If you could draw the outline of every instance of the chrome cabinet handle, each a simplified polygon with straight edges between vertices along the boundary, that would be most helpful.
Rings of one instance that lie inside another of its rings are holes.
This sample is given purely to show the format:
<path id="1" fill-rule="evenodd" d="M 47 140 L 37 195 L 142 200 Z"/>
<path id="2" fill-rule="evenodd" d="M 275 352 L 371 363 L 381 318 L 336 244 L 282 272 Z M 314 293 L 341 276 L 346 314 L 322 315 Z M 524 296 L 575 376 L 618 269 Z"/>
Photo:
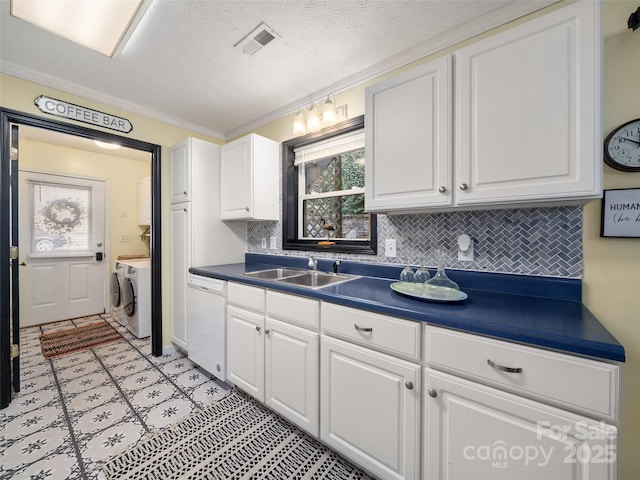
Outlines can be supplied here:
<path id="1" fill-rule="evenodd" d="M 494 363 L 491 359 L 487 359 L 487 364 L 493 368 L 497 370 L 509 373 L 522 373 L 523 369 L 519 367 L 508 367 Z"/>
<path id="2" fill-rule="evenodd" d="M 429 388 L 427 392 L 429 396 L 433 398 L 437 398 L 438 394 L 436 390 L 432 388 Z"/>
<path id="3" fill-rule="evenodd" d="M 257 326 L 255 327 L 257 332 L 260 332 L 261 331 L 261 327 L 259 326 Z"/>
<path id="4" fill-rule="evenodd" d="M 405 382 L 405 386 L 408 390 L 412 390 L 414 387 L 413 383 L 411 381 L 407 381 Z"/>
<path id="5" fill-rule="evenodd" d="M 245 207 L 245 209 L 248 213 L 250 210 L 250 209 L 247 205 L 247 207 Z"/>
<path id="6" fill-rule="evenodd" d="M 366 332 L 372 332 L 373 329 L 370 327 L 361 327 L 354 323 L 354 327 L 357 331 Z"/>
<path id="7" fill-rule="evenodd" d="M 265 333 L 267 336 L 270 332 L 270 330 L 269 329 L 265 329 Z"/>
<path id="8" fill-rule="evenodd" d="M 184 191 L 183 194 L 186 195 L 187 195 L 187 191 Z"/>
<path id="9" fill-rule="evenodd" d="M 440 186 L 438 190 L 441 193 L 445 193 L 447 190 L 448 189 L 444 186 Z"/>
<path id="10" fill-rule="evenodd" d="M 466 183 L 462 183 L 461 185 L 460 183 L 460 190 L 464 190 L 463 191 L 468 189 L 468 185 Z"/>

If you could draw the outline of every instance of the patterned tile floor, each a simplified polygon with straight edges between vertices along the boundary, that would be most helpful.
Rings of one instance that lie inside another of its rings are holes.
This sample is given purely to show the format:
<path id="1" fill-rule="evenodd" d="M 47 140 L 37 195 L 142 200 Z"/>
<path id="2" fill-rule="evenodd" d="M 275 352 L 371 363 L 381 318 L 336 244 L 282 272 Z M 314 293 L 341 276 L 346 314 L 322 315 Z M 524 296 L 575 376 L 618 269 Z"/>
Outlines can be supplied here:
<path id="1" fill-rule="evenodd" d="M 0 479 L 74 479 L 91 480 L 103 478 L 100 468 L 102 461 L 134 444 L 145 435 L 174 424 L 195 410 L 224 397 L 229 393 L 229 387 L 198 368 L 182 353 L 176 352 L 160 357 L 152 357 L 149 339 L 137 339 L 108 314 L 54 323 L 21 330 L 21 391 L 7 408 L 0 411 Z M 39 334 L 100 321 L 101 317 L 111 322 L 123 336 L 125 340 L 49 360 L 44 358 L 40 349 Z"/>

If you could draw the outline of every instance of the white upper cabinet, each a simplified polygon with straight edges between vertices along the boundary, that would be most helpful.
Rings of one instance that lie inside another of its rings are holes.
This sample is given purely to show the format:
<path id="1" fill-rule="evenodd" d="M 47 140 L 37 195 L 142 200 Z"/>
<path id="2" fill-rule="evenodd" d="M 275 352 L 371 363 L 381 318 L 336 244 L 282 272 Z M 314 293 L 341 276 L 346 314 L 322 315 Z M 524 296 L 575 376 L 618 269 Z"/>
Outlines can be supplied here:
<path id="1" fill-rule="evenodd" d="M 151 190 L 150 177 L 146 177 L 138 182 L 138 224 L 143 226 L 151 224 Z"/>
<path id="2" fill-rule="evenodd" d="M 367 211 L 384 211 L 392 209 L 416 209 L 426 205 L 447 206 L 452 204 L 451 186 L 452 180 L 452 56 L 446 56 L 367 88 L 365 94 L 366 161 L 365 166 L 365 202 Z"/>
<path id="3" fill-rule="evenodd" d="M 601 195 L 602 156 L 601 113 L 601 46 L 599 2 L 583 1 L 461 49 L 455 54 L 456 148 L 457 205 L 495 204 L 596 198 Z"/>
<path id="4" fill-rule="evenodd" d="M 389 212 L 418 211 L 577 203 L 602 196 L 601 65 L 600 2 L 582 1 L 469 45 L 453 53 L 453 75 L 449 55 L 390 78 L 366 89 L 366 190 L 365 199 L 367 211 Z"/>
<path id="5" fill-rule="evenodd" d="M 255 134 L 251 134 L 222 146 L 221 159 L 221 219 L 226 220 L 279 220 L 278 147 L 279 143 Z"/>
<path id="6" fill-rule="evenodd" d="M 190 201 L 191 183 L 191 142 L 187 139 L 171 148 L 170 175 L 170 182 L 171 202 L 172 204 Z"/>

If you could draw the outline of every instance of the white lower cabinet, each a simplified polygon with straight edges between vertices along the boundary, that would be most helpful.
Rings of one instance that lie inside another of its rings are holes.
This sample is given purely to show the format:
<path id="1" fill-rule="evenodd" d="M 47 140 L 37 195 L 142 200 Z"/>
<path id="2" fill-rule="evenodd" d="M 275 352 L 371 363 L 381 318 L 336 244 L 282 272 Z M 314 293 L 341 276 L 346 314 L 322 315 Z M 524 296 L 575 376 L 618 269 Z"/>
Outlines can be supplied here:
<path id="1" fill-rule="evenodd" d="M 317 329 L 305 328 L 291 324 L 318 325 L 319 301 L 229 282 L 228 289 L 227 326 L 227 359 L 228 381 L 263 403 L 300 428 L 317 437 L 319 433 L 319 334 Z"/>
<path id="2" fill-rule="evenodd" d="M 421 369 L 419 365 L 373 350 L 322 335 L 321 340 L 321 440 L 331 447 L 381 479 L 418 479 L 420 470 L 420 441 Z"/>
<path id="3" fill-rule="evenodd" d="M 423 417 L 424 441 L 423 480 L 513 479 L 524 480 L 552 479 L 557 480 L 593 479 L 612 480 L 616 478 L 616 427 L 490 387 L 425 368 L 424 379 L 424 412 Z"/>
<path id="4" fill-rule="evenodd" d="M 306 431 L 317 437 L 319 432 L 319 333 L 267 317 L 265 332 L 265 403 L 276 412 Z"/>

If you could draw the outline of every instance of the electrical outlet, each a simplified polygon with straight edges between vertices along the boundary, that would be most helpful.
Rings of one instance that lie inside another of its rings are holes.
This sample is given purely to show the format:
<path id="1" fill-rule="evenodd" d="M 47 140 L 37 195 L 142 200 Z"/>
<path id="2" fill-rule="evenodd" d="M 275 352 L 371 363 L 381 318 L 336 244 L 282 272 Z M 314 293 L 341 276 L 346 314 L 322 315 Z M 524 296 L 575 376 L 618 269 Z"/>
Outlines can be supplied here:
<path id="1" fill-rule="evenodd" d="M 120 242 L 123 243 L 130 243 L 130 236 L 128 235 L 121 235 Z"/>
<path id="2" fill-rule="evenodd" d="M 464 261 L 469 262 L 474 260 L 474 248 L 473 239 L 467 235 L 462 234 L 458 238 L 458 261 Z"/>
<path id="3" fill-rule="evenodd" d="M 396 256 L 396 239 L 386 239 L 385 242 L 385 256 L 391 258 L 395 258 Z"/>
<path id="4" fill-rule="evenodd" d="M 271 236 L 270 239 L 270 243 L 269 248 L 272 250 L 276 250 L 277 246 L 277 240 L 276 236 Z"/>
<path id="5" fill-rule="evenodd" d="M 267 248 L 267 244 L 266 239 L 267 238 L 263 237 L 261 239 L 261 248 L 265 249 Z"/>

